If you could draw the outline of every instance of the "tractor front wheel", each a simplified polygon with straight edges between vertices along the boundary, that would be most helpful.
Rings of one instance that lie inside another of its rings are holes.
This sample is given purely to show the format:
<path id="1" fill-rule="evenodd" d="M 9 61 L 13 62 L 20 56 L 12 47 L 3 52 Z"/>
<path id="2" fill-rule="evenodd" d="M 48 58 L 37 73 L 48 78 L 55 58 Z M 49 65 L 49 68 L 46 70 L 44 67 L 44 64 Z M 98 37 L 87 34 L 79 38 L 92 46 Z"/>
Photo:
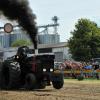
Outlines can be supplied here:
<path id="1" fill-rule="evenodd" d="M 29 90 L 34 89 L 36 86 L 36 78 L 34 74 L 32 73 L 30 73 L 26 75 L 25 84 L 25 88 Z"/>
<path id="2" fill-rule="evenodd" d="M 54 88 L 57 89 L 61 89 L 62 88 L 64 83 L 60 81 L 56 81 L 52 82 Z"/>

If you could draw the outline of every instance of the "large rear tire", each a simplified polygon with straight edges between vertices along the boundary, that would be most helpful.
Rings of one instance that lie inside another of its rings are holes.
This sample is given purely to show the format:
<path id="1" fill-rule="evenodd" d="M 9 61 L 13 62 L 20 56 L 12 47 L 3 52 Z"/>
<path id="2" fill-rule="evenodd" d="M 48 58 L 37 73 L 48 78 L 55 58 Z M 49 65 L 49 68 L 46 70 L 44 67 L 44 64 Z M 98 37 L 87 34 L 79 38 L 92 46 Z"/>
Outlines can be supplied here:
<path id="1" fill-rule="evenodd" d="M 3 72 L 3 63 L 0 67 L 0 89 L 3 89 L 5 85 Z"/>
<path id="2" fill-rule="evenodd" d="M 19 66 L 17 63 L 16 65 L 10 63 L 12 62 L 7 61 L 5 61 L 2 66 L 1 71 L 1 85 L 0 83 L 1 87 L 0 85 L 1 89 L 14 89 L 18 88 L 19 84 L 19 80 L 20 70 L 16 67 L 20 67 Z"/>

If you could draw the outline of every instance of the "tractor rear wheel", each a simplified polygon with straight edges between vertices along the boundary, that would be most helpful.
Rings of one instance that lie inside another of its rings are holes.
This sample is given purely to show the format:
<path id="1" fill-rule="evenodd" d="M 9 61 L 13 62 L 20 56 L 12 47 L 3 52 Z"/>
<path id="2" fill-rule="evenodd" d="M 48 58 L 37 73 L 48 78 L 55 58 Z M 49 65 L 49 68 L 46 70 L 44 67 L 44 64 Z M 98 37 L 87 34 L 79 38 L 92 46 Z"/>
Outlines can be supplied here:
<path id="1" fill-rule="evenodd" d="M 0 76 L 0 88 L 2 89 L 6 89 L 9 83 L 9 68 L 2 65 L 1 67 Z"/>
<path id="2" fill-rule="evenodd" d="M 0 85 L 1 89 L 13 89 L 18 88 L 19 84 L 19 80 L 20 70 L 19 70 L 16 68 L 20 66 L 16 64 L 16 65 L 10 63 L 12 62 L 6 62 L 6 60 L 3 64 L 2 68 L 1 69 L 1 78 L 2 76 L 1 81 L 1 87 Z"/>

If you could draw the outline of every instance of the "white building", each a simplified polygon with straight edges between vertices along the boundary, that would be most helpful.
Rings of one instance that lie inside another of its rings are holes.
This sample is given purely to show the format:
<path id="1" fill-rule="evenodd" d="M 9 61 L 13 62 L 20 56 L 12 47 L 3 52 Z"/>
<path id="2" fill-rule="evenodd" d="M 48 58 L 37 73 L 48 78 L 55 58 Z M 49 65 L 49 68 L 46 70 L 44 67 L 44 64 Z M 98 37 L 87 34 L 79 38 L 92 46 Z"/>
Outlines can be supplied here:
<path id="1" fill-rule="evenodd" d="M 61 43 L 53 44 L 38 44 L 38 53 L 54 53 L 55 55 L 55 61 L 60 62 L 64 61 L 66 59 L 71 59 L 71 55 L 70 55 L 68 50 L 70 49 L 67 47 L 67 43 L 65 42 L 59 42 Z M 14 55 L 15 55 L 18 48 L 9 48 L 5 49 L 6 48 L 0 50 L 0 52 L 1 56 L 3 56 L 3 57 L 3 59 L 7 59 L 5 58 L 10 57 Z M 34 49 L 31 45 L 31 47 L 29 47 L 33 52 L 34 54 Z M 2 57 L 1 57 L 0 58 L 2 58 Z"/>

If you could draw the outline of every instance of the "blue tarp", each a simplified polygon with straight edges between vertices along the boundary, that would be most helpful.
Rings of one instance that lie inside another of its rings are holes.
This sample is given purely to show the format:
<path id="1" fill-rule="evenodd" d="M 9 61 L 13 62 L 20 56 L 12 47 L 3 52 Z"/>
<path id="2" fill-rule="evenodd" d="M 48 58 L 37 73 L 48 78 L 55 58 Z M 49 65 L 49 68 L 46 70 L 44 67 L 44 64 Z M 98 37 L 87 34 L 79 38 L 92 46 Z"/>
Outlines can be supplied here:
<path id="1" fill-rule="evenodd" d="M 87 65 L 89 66 L 84 66 L 85 69 L 92 69 L 92 65 Z"/>

